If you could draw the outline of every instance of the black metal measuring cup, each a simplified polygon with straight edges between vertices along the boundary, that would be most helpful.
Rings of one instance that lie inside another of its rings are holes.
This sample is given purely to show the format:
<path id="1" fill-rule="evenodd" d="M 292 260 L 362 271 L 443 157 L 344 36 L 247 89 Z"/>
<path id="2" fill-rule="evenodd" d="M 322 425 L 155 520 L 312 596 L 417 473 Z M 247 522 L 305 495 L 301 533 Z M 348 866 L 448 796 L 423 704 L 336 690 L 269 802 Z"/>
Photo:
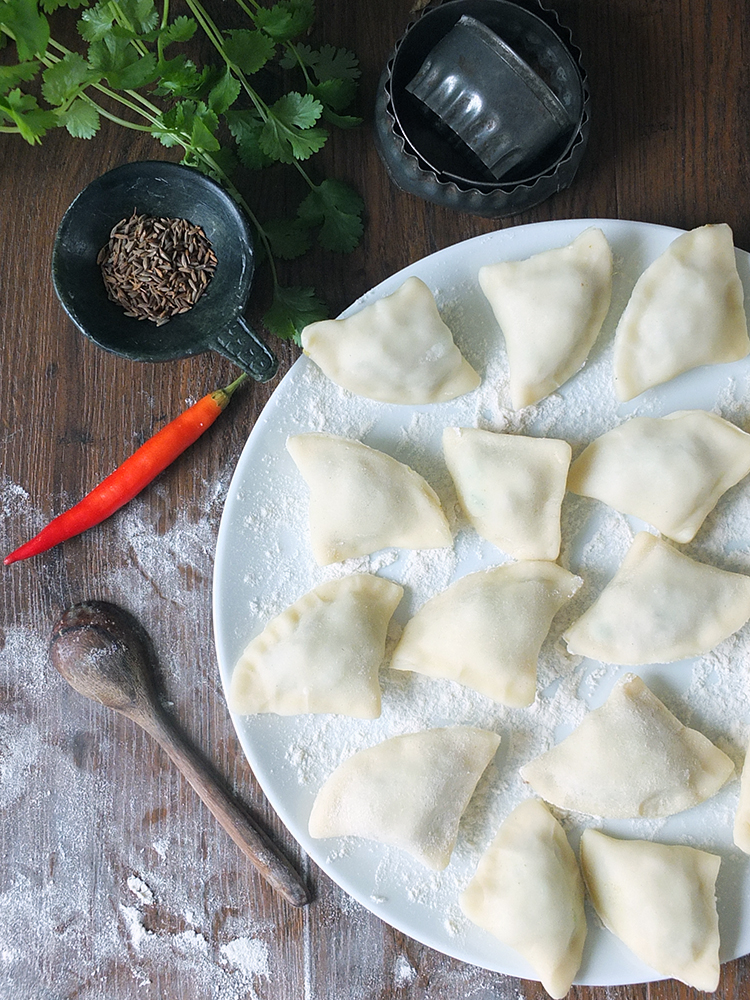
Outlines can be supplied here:
<path id="1" fill-rule="evenodd" d="M 259 381 L 268 381 L 279 367 L 275 356 L 242 317 L 254 274 L 254 247 L 252 233 L 239 207 L 221 186 L 195 169 L 165 161 L 142 161 L 122 165 L 100 176 L 83 190 L 69 206 L 58 229 L 53 248 L 52 274 L 55 290 L 67 314 L 80 330 L 100 347 L 129 359 L 155 362 L 181 358 L 212 350 L 228 358 Z M 151 216 L 187 219 L 203 229 L 217 257 L 216 269 L 206 291 L 189 311 L 175 316 L 162 325 L 126 316 L 122 307 L 108 298 L 97 258 L 114 225 L 135 212 Z"/>

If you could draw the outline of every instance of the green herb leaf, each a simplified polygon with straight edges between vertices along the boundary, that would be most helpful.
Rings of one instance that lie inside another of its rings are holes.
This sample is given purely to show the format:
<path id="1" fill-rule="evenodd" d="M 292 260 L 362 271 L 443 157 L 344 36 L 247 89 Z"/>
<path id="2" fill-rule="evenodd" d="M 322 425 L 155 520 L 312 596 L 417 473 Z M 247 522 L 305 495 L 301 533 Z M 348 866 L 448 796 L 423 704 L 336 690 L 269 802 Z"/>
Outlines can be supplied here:
<path id="1" fill-rule="evenodd" d="M 331 45 L 323 45 L 318 51 L 313 67 L 319 81 L 338 79 L 355 81 L 362 75 L 357 57 L 350 51 L 344 48 L 337 48 Z"/>
<path id="2" fill-rule="evenodd" d="M 227 58 L 245 74 L 251 75 L 257 72 L 275 56 L 276 45 L 272 38 L 258 30 L 240 29 L 227 32 L 225 36 L 224 49 Z"/>
<path id="3" fill-rule="evenodd" d="M 290 260 L 299 257 L 308 251 L 312 244 L 308 228 L 298 219 L 291 220 L 274 220 L 263 223 L 263 230 L 268 238 L 274 255 L 282 259 Z"/>
<path id="4" fill-rule="evenodd" d="M 50 15 L 60 8 L 63 7 L 70 9 L 77 9 L 87 4 L 88 0 L 41 0 L 40 7 L 46 14 Z"/>
<path id="5" fill-rule="evenodd" d="M 45 99 L 52 105 L 61 105 L 75 96 L 81 88 L 99 77 L 78 53 L 69 52 L 61 60 L 45 69 L 42 76 L 42 92 Z"/>
<path id="6" fill-rule="evenodd" d="M 346 115 L 342 115 L 332 110 L 328 107 L 324 107 L 322 117 L 328 123 L 343 129 L 349 129 L 362 124 L 363 119 L 356 116 Z"/>
<path id="7" fill-rule="evenodd" d="M 277 287 L 274 294 L 272 305 L 263 318 L 263 322 L 270 332 L 283 339 L 291 339 L 301 347 L 300 334 L 308 324 L 327 317 L 328 312 L 325 306 L 316 296 L 313 288 L 289 287 L 285 288 Z"/>
<path id="8" fill-rule="evenodd" d="M 39 107 L 36 100 L 33 96 L 25 94 L 19 89 L 14 89 L 5 96 L 0 98 L 0 118 L 15 124 L 21 136 L 32 145 L 38 143 L 48 130 L 58 125 L 57 115 L 52 111 L 44 110 Z"/>
<path id="9" fill-rule="evenodd" d="M 172 59 L 159 61 L 157 68 L 159 77 L 155 92 L 158 96 L 190 97 L 199 95 L 202 90 L 206 77 L 205 71 L 199 72 L 193 61 L 180 54 Z"/>
<path id="10" fill-rule="evenodd" d="M 259 170 L 270 165 L 273 161 L 262 149 L 260 143 L 260 137 L 264 126 L 262 121 L 254 110 L 228 111 L 225 116 L 230 132 L 235 140 L 240 161 L 245 167 L 251 170 Z"/>
<path id="11" fill-rule="evenodd" d="M 31 80 L 35 77 L 40 67 L 39 61 L 30 61 L 21 64 L 0 66 L 0 94 L 5 94 L 12 89 L 16 87 L 21 83 Z"/>
<path id="12" fill-rule="evenodd" d="M 82 38 L 89 42 L 96 42 L 106 37 L 112 29 L 114 21 L 114 13 L 109 3 L 99 3 L 84 12 L 78 22 L 78 31 Z"/>
<path id="13" fill-rule="evenodd" d="M 156 58 L 152 53 L 142 56 L 132 45 L 130 40 L 115 26 L 109 34 L 102 39 L 89 45 L 89 61 L 107 80 L 111 87 L 124 90 L 141 88 L 154 81 L 158 75 Z"/>
<path id="14" fill-rule="evenodd" d="M 0 28 L 7 28 L 15 40 L 19 59 L 22 62 L 32 59 L 45 53 L 49 39 L 49 26 L 47 20 L 37 9 L 36 0 L 0 0 Z"/>
<path id="15" fill-rule="evenodd" d="M 320 149 L 325 144 L 328 134 L 325 130 L 312 127 L 322 113 L 322 104 L 311 95 L 291 92 L 282 97 L 269 109 L 271 117 L 265 122 L 259 137 L 259 142 L 263 150 L 271 159 L 290 164 L 294 159 L 304 160 Z"/>
<path id="16" fill-rule="evenodd" d="M 357 57 L 349 50 L 328 45 L 323 46 L 319 49 L 314 49 L 310 46 L 303 43 L 293 43 L 280 61 L 282 66 L 287 69 L 295 68 L 298 60 L 305 66 L 313 69 L 319 82 L 329 79 L 346 79 L 355 81 L 362 75 Z"/>
<path id="17" fill-rule="evenodd" d="M 256 25 L 278 42 L 286 42 L 308 30 L 313 23 L 315 10 L 313 0 L 283 0 L 269 8 L 259 8 L 252 14 Z"/>
<path id="18" fill-rule="evenodd" d="M 161 32 L 160 36 L 163 46 L 174 42 L 183 43 L 189 41 L 194 35 L 197 28 L 197 23 L 193 18 L 183 15 L 177 17 Z"/>
<path id="19" fill-rule="evenodd" d="M 77 97 L 61 117 L 70 135 L 74 137 L 88 139 L 93 137 L 100 128 L 100 117 L 98 111 L 89 103 Z"/>
<path id="20" fill-rule="evenodd" d="M 298 214 L 301 219 L 310 225 L 322 225 L 318 238 L 321 245 L 328 249 L 340 252 L 351 252 L 359 243 L 363 230 L 362 214 L 364 210 L 364 203 L 360 196 L 351 187 L 340 181 L 330 179 L 322 182 L 305 198 L 299 207 Z"/>
<path id="21" fill-rule="evenodd" d="M 341 111 L 351 104 L 356 94 L 357 86 L 353 80 L 329 78 L 312 87 L 311 91 L 314 95 L 325 107 L 337 112 Z"/>
<path id="22" fill-rule="evenodd" d="M 217 114 L 221 114 L 227 111 L 239 96 L 241 88 L 240 82 L 233 75 L 227 66 L 223 75 L 210 91 L 207 100 L 208 108 Z"/>
<path id="23" fill-rule="evenodd" d="M 211 120 L 210 113 L 205 115 L 196 116 L 193 121 L 191 133 L 191 141 L 195 147 L 211 152 L 220 150 L 220 143 L 213 133 L 218 126 L 218 120 L 215 115 Z"/>
<path id="24" fill-rule="evenodd" d="M 118 0 L 117 6 L 118 10 L 117 19 L 120 23 L 127 26 L 139 35 L 145 34 L 154 30 L 159 22 L 159 15 L 153 0 Z"/>

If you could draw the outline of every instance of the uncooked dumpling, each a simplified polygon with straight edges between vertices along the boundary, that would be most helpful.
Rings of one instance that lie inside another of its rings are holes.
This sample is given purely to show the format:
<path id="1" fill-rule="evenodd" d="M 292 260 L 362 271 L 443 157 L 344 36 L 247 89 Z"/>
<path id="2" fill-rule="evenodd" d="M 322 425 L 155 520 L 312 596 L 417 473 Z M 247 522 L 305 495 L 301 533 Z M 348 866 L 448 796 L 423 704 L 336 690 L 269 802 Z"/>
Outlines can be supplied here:
<path id="1" fill-rule="evenodd" d="M 717 415 L 703 410 L 677 411 L 662 418 L 634 417 L 593 441 L 571 466 L 568 487 L 572 492 L 603 501 L 619 511 L 643 519 L 668 537 L 680 542 L 690 542 L 722 494 L 750 473 L 750 435 Z"/>
<path id="2" fill-rule="evenodd" d="M 379 401 L 401 404 L 422 404 L 443 402 L 473 390 L 480 384 L 480 378 L 455 346 L 451 331 L 442 320 L 430 289 L 418 278 L 410 276 L 396 292 L 377 301 L 345 319 L 320 321 L 306 326 L 301 335 L 303 349 L 332 381 L 356 394 Z"/>
<path id="3" fill-rule="evenodd" d="M 627 665 L 666 663 L 706 653 L 744 625 L 750 617 L 750 577 L 694 561 L 666 542 L 647 532 L 637 534 L 618 571 L 591 607 L 564 634 L 570 652 L 606 662 Z"/>
<path id="4" fill-rule="evenodd" d="M 356 574 L 320 584 L 271 621 L 248 645 L 236 665 L 232 676 L 229 697 L 230 709 L 243 714 L 273 712 L 282 715 L 305 713 L 335 713 L 370 719 L 380 715 L 380 692 L 378 672 L 384 657 L 386 637 L 389 621 L 403 594 L 403 588 L 385 579 L 367 574 Z"/>
<path id="5" fill-rule="evenodd" d="M 584 832 L 581 841 L 581 864 L 587 888 L 597 913 L 606 927 L 619 938 L 644 962 L 663 976 L 672 977 L 698 990 L 714 992 L 719 984 L 719 930 L 715 894 L 715 885 L 721 860 L 718 856 L 687 846 L 669 845 L 640 840 L 627 841 L 614 839 L 590 828 Z"/>
<path id="6" fill-rule="evenodd" d="M 529 561 L 505 565 L 467 575 L 428 601 L 406 625 L 390 664 L 393 669 L 415 671 L 429 676 L 450 679 L 472 688 L 501 703 L 515 707 L 529 706 L 535 698 L 537 660 L 554 615 L 577 590 L 582 580 L 552 562 Z"/>
<path id="7" fill-rule="evenodd" d="M 410 467 L 381 452 L 356 441 L 324 433 L 310 433 L 289 437 L 287 447 L 300 472 L 310 488 L 310 529 L 313 554 L 318 564 L 324 565 L 349 558 L 366 555 L 387 547 L 421 549 L 452 546 L 452 537 L 437 495 L 425 480 Z"/>
<path id="8" fill-rule="evenodd" d="M 746 356 L 750 349 L 744 305 L 743 287 L 737 272 L 732 231 L 727 224 L 702 226 L 678 237 L 640 276 L 618 324 L 614 347 L 615 392 L 621 401 L 629 400 L 650 388 L 698 366 L 736 361 Z"/>
<path id="9" fill-rule="evenodd" d="M 461 908 L 472 921 L 518 952 L 532 965 L 547 992 L 557 1000 L 565 996 L 580 965 L 587 928 L 583 902 L 584 894 L 583 883 L 575 857 L 561 826 L 542 802 L 531 798 L 523 802 L 504 821 L 496 837 L 480 860 L 475 876 L 460 897 Z"/>
<path id="10" fill-rule="evenodd" d="M 636 675 L 626 674 L 618 683 L 604 704 L 587 715 L 577 729 L 556 746 L 523 766 L 519 772 L 539 796 L 557 807 L 607 818 L 665 817 L 692 807 L 714 795 L 732 775 L 734 768 L 732 760 L 699 732 L 684 727 L 679 721 Z"/>
<path id="11" fill-rule="evenodd" d="M 443 446 L 446 462 L 455 485 L 460 503 L 468 519 L 477 532 L 514 558 L 534 560 L 555 560 L 559 555 L 561 536 L 560 515 L 572 450 L 566 441 L 499 433 L 470 428 L 445 428 L 443 435 Z"/>
<path id="12" fill-rule="evenodd" d="M 741 777 L 739 800 L 735 816 L 733 834 L 734 843 L 746 854 L 750 854 L 750 747 L 749 745 L 746 755 Z"/>
<path id="13" fill-rule="evenodd" d="M 314 802 L 309 822 L 309 834 L 315 838 L 357 836 L 395 846 L 408 852 L 429 868 L 440 871 L 448 865 L 457 838 L 459 821 L 483 772 L 496 752 L 501 738 L 495 733 L 467 726 L 453 726 L 394 737 L 350 757 L 337 768 L 321 788 Z"/>
<path id="14" fill-rule="evenodd" d="M 566 247 L 545 251 L 520 262 L 502 262 L 482 267 L 479 272 L 479 283 L 490 304 L 504 335 L 509 363 L 511 400 L 514 408 L 519 409 L 537 402 L 558 388 L 582 367 L 598 335 L 610 305 L 612 278 L 612 252 L 603 233 L 599 228 L 588 228 Z"/>

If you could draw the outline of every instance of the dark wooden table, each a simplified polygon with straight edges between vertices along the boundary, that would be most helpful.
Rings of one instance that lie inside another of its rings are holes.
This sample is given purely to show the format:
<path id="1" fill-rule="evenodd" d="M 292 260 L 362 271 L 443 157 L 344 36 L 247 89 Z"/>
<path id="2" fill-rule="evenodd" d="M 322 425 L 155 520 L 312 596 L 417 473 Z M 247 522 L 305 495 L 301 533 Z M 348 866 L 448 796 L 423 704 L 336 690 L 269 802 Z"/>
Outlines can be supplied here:
<path id="1" fill-rule="evenodd" d="M 224 418 L 134 502 L 99 527 L 36 559 L 3 570 L 0 638 L 0 996 L 5 1000 L 167 1000 L 367 1000 L 543 997 L 541 986 L 463 965 L 395 932 L 346 896 L 307 861 L 267 807 L 236 741 L 218 679 L 211 628 L 211 577 L 218 523 L 232 470 L 248 434 L 275 384 L 245 386 Z M 372 142 L 371 107 L 380 70 L 411 15 L 405 0 L 364 3 L 330 0 L 319 5 L 318 30 L 324 40 L 355 49 L 363 66 L 361 106 L 367 124 L 332 140 L 321 162 L 362 191 L 367 207 L 367 231 L 361 247 L 349 258 L 321 252 L 283 269 L 292 283 L 315 283 L 335 313 L 377 282 L 415 259 L 465 238 L 506 226 L 569 217 L 624 218 L 687 228 L 719 220 L 732 225 L 737 246 L 750 251 L 750 174 L 748 157 L 750 18 L 740 0 L 625 0 L 616 4 L 559 0 L 554 5 L 584 51 L 593 95 L 593 126 L 588 152 L 572 187 L 525 214 L 498 223 L 453 213 L 401 193 L 389 181 Z M 94 348 L 67 320 L 55 297 L 48 270 L 52 240 L 63 210 L 82 187 L 105 170 L 128 160 L 172 155 L 146 136 L 134 138 L 112 125 L 90 142 L 72 140 L 60 129 L 35 149 L 12 137 L 0 136 L 0 268 L 2 323 L 0 390 L 2 552 L 7 552 L 94 484 L 185 405 L 232 378 L 233 366 L 213 355 L 153 366 L 126 362 Z M 304 911 L 294 911 L 270 892 L 155 745 L 129 722 L 77 696 L 48 665 L 47 646 L 51 625 L 65 606 L 91 596 L 111 599 L 133 610 L 149 629 L 159 653 L 163 688 L 184 728 L 296 859 L 315 887 L 316 901 Z M 572 995 L 590 1000 L 683 999 L 695 991 L 670 980 L 649 986 L 574 989 Z M 725 965 L 718 994 L 726 1000 L 747 996 L 750 965 L 746 959 Z M 247 195 L 283 203 L 287 192 L 276 177 L 264 191 L 249 183 Z M 297 350 L 273 341 L 286 371 Z"/>

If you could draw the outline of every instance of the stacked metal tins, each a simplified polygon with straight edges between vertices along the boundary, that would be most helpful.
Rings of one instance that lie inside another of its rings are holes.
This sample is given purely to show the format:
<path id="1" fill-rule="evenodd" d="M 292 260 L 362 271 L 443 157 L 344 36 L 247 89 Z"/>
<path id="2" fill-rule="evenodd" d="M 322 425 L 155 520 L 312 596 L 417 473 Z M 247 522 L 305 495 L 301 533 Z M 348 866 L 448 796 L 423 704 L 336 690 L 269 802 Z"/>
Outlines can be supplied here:
<path id="1" fill-rule="evenodd" d="M 555 14 L 536 0 L 447 0 L 425 8 L 398 42 L 382 76 L 378 90 L 375 118 L 377 148 L 394 183 L 401 189 L 441 205 L 487 217 L 505 217 L 534 206 L 571 183 L 584 152 L 589 132 L 589 93 L 579 51 Z"/>

